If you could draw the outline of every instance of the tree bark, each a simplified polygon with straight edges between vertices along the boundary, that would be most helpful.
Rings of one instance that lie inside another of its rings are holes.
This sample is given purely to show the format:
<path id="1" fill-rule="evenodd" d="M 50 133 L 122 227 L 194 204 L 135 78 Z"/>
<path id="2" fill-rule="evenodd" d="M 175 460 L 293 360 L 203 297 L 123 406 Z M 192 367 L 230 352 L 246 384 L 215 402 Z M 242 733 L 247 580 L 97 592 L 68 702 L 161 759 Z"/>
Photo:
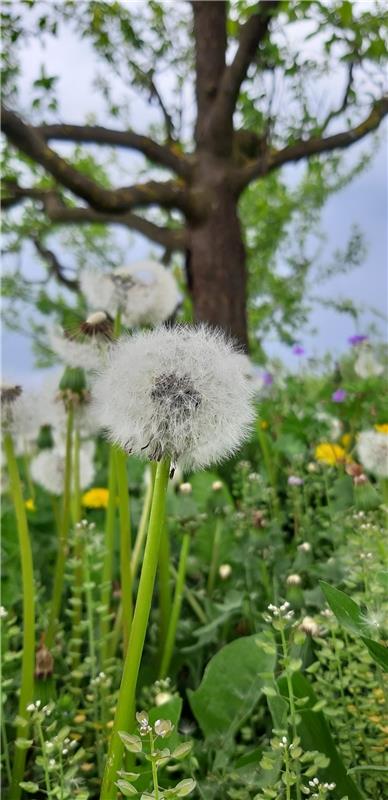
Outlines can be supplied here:
<path id="1" fill-rule="evenodd" d="M 204 321 L 213 326 L 221 328 L 247 350 L 248 344 L 246 309 L 246 257 L 237 210 L 237 199 L 231 191 L 222 186 L 214 193 L 211 210 L 204 220 L 194 226 L 189 227 L 190 267 L 194 313 L 196 321 Z"/>

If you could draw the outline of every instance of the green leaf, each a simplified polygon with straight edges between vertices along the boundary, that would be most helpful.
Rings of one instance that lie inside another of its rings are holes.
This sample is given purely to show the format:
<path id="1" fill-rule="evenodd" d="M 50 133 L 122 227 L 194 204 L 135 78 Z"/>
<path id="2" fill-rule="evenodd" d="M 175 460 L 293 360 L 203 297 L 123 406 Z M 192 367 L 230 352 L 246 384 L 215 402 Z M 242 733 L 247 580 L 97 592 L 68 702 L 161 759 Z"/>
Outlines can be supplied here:
<path id="1" fill-rule="evenodd" d="M 369 652 L 373 659 L 384 671 L 388 672 L 388 648 L 385 646 L 367 637 L 360 637 L 368 649 Z"/>
<path id="2" fill-rule="evenodd" d="M 207 666 L 201 683 L 197 691 L 189 691 L 189 701 L 194 714 L 206 738 L 221 737 L 231 739 L 246 717 L 254 708 L 265 686 L 269 684 L 276 662 L 276 649 L 274 640 L 270 632 L 238 639 L 228 644 L 213 657 Z"/>
<path id="3" fill-rule="evenodd" d="M 308 705 L 299 709 L 298 714 L 300 721 L 298 725 L 298 733 L 301 739 L 301 745 L 305 751 L 318 751 L 326 756 L 330 760 L 327 766 L 322 766 L 320 773 L 321 781 L 335 782 L 336 787 L 333 791 L 333 798 L 340 800 L 346 795 L 353 800 L 365 800 L 364 796 L 348 774 L 332 737 L 324 715 L 322 711 L 312 711 L 318 699 L 309 683 L 301 673 L 295 673 L 291 678 L 294 697 L 299 698 L 308 697 Z M 283 697 L 288 697 L 287 679 L 283 677 L 278 682 L 279 689 Z"/>
<path id="4" fill-rule="evenodd" d="M 138 793 L 135 787 L 131 784 L 124 780 L 120 780 L 116 782 L 116 785 L 119 789 L 122 794 L 126 797 L 132 797 Z"/>
<path id="5" fill-rule="evenodd" d="M 184 779 L 178 783 L 175 787 L 175 792 L 178 797 L 184 797 L 191 793 L 194 789 L 196 785 L 196 781 L 193 779 Z"/>
<path id="6" fill-rule="evenodd" d="M 23 790 L 29 793 L 34 793 L 39 792 L 40 788 L 38 784 L 31 781 L 22 781 L 18 784 Z"/>
<path id="7" fill-rule="evenodd" d="M 127 751 L 135 753 L 142 751 L 142 742 L 139 736 L 129 734 L 119 730 L 118 734 L 125 747 Z"/>
<path id="8" fill-rule="evenodd" d="M 366 626 L 363 620 L 360 608 L 350 597 L 343 592 L 331 586 L 324 581 L 320 581 L 320 586 L 331 609 L 340 623 L 345 629 L 358 636 L 365 633 Z"/>
<path id="9" fill-rule="evenodd" d="M 18 749 L 25 750 L 29 749 L 32 745 L 33 743 L 33 739 L 27 739 L 22 737 L 18 737 L 15 742 L 15 744 Z"/>

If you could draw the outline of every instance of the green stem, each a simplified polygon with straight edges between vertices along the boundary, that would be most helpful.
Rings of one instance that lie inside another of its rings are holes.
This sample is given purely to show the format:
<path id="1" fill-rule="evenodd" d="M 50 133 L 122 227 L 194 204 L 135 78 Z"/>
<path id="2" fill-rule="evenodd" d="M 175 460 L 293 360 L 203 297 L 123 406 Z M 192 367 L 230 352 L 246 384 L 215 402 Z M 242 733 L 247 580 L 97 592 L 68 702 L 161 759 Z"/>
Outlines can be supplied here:
<path id="1" fill-rule="evenodd" d="M 272 487 L 273 493 L 273 509 L 275 514 L 278 514 L 280 507 L 277 491 L 277 481 L 276 470 L 268 442 L 267 434 L 262 430 L 260 420 L 257 421 L 257 430 L 259 443 L 262 453 L 269 481 Z"/>
<path id="2" fill-rule="evenodd" d="M 213 542 L 211 560 L 209 572 L 208 577 L 207 588 L 207 592 L 210 597 L 215 587 L 214 586 L 219 562 L 219 554 L 221 541 L 222 527 L 222 521 L 221 517 L 218 517 L 215 528 Z"/>
<path id="3" fill-rule="evenodd" d="M 30 466 L 31 457 L 29 453 L 25 450 L 24 457 L 24 466 L 26 479 L 29 493 L 29 497 L 35 502 L 36 497 L 34 485 L 31 477 Z"/>
<path id="4" fill-rule="evenodd" d="M 43 768 L 45 777 L 46 793 L 48 798 L 51 798 L 51 787 L 48 768 L 47 761 L 47 756 L 42 728 L 40 721 L 37 721 L 36 726 L 41 747 L 43 764 Z"/>
<path id="5" fill-rule="evenodd" d="M 91 577 L 88 547 L 87 542 L 84 551 L 84 575 L 85 579 L 84 584 L 88 638 L 88 642 L 90 665 L 90 671 L 92 686 L 92 692 L 94 697 L 93 704 L 93 714 L 95 726 L 97 762 L 99 776 L 101 773 L 101 764 L 102 760 L 101 747 L 98 706 L 98 687 L 95 682 L 97 671 L 97 660 L 94 625 L 94 603 L 93 590 L 95 585 Z"/>
<path id="6" fill-rule="evenodd" d="M 5 766 L 5 770 L 7 778 L 7 782 L 10 787 L 12 778 L 10 762 L 9 753 L 7 734 L 4 713 L 3 709 L 1 720 L 1 729 L 3 742 L 3 746 L 2 750 L 4 758 Z"/>
<path id="7" fill-rule="evenodd" d="M 159 678 L 165 678 L 168 673 L 174 648 L 176 636 L 177 627 L 181 609 L 185 583 L 188 556 L 190 545 L 190 533 L 185 533 L 183 538 L 178 568 L 178 572 L 169 624 L 161 664 Z"/>
<path id="8" fill-rule="evenodd" d="M 172 603 L 170 581 L 170 548 L 169 533 L 166 525 L 164 522 L 161 538 L 159 554 L 158 571 L 158 586 L 159 608 L 159 641 L 160 653 L 162 654 L 165 647 L 166 640 L 171 613 Z"/>
<path id="9" fill-rule="evenodd" d="M 148 523 L 156 471 L 156 462 L 152 462 L 150 465 L 151 473 L 151 478 L 146 490 L 140 521 L 132 554 L 131 567 L 133 580 L 136 578 L 137 570 L 143 547 L 147 531 L 147 527 Z"/>
<path id="10" fill-rule="evenodd" d="M 208 622 L 206 615 L 198 601 L 192 591 L 186 586 L 184 588 L 184 593 L 188 603 L 189 604 L 201 623 L 204 625 Z M 176 569 L 171 564 L 170 570 L 173 577 L 176 581 L 178 573 Z"/>
<path id="11" fill-rule="evenodd" d="M 56 531 L 58 538 L 59 536 L 61 521 L 59 506 L 57 497 L 53 496 L 55 495 L 51 495 L 50 494 L 53 517 L 55 521 Z"/>
<path id="12" fill-rule="evenodd" d="M 129 639 L 129 634 L 132 618 L 132 584 L 131 561 L 131 526 L 128 488 L 127 465 L 127 457 L 123 450 L 115 449 L 115 461 L 118 491 L 119 503 L 120 539 L 120 577 L 123 611 L 124 611 L 122 619 L 123 623 L 124 654 L 126 653 Z"/>
<path id="13" fill-rule="evenodd" d="M 116 500 L 116 477 L 114 451 L 113 445 L 109 447 L 108 482 L 108 502 L 106 514 L 105 529 L 105 543 L 102 575 L 101 604 L 105 609 L 101 621 L 101 630 L 100 634 L 101 644 L 101 657 L 103 664 L 108 654 L 109 614 L 113 573 L 115 534 Z"/>
<path id="14" fill-rule="evenodd" d="M 291 726 L 292 726 L 293 735 L 294 741 L 297 737 L 296 714 L 292 681 L 291 675 L 289 671 L 287 660 L 288 660 L 288 652 L 286 639 L 283 627 L 280 630 L 283 654 L 288 691 L 290 707 Z M 297 773 L 296 790 L 297 800 L 301 800 L 300 778 L 299 769 Z"/>
<path id="15" fill-rule="evenodd" d="M 72 638 L 77 641 L 79 639 L 82 615 L 82 590 L 84 577 L 83 573 L 84 553 L 84 534 L 78 536 L 76 531 L 75 538 L 74 554 L 76 563 L 74 574 L 74 598 L 80 601 L 74 605 L 72 623 Z M 73 521 L 75 525 L 80 522 L 82 513 L 81 508 L 80 475 L 80 437 L 79 432 L 76 428 L 74 431 L 73 452 L 73 493 L 72 497 L 73 503 Z M 72 665 L 73 669 L 77 668 L 80 658 L 80 644 L 74 644 L 74 651 Z"/>
<path id="16" fill-rule="evenodd" d="M 23 598 L 23 642 L 21 676 L 21 684 L 18 713 L 20 718 L 28 722 L 27 706 L 34 700 L 35 628 L 35 601 L 32 553 L 20 477 L 11 436 L 6 432 L 4 439 L 4 448 L 6 456 L 10 483 L 10 489 L 15 511 L 21 563 Z M 23 779 L 26 757 L 26 750 L 15 747 L 11 788 L 9 796 L 10 800 L 19 800 L 21 793 L 19 783 Z M 22 724 L 17 727 L 16 738 L 28 738 L 28 726 Z"/>
<path id="17" fill-rule="evenodd" d="M 61 523 L 56 564 L 55 568 L 52 599 L 48 628 L 46 638 L 46 644 L 48 648 L 52 647 L 59 616 L 62 599 L 64 580 L 65 565 L 67 553 L 68 537 L 70 526 L 71 498 L 72 443 L 74 415 L 74 411 L 71 403 L 68 409 L 67 420 L 66 443 L 65 468 L 63 502 Z"/>
<path id="18" fill-rule="evenodd" d="M 157 467 L 150 519 L 147 538 L 135 609 L 131 630 L 127 655 L 125 659 L 122 679 L 118 697 L 114 723 L 101 790 L 100 800 L 115 800 L 117 793 L 115 785 L 118 770 L 121 764 L 124 746 L 118 734 L 119 731 L 129 731 L 134 712 L 137 680 L 141 661 L 151 606 L 158 560 L 162 528 L 164 522 L 166 495 L 169 473 L 169 460 L 162 460 Z"/>
<path id="19" fill-rule="evenodd" d="M 159 800 L 158 772 L 156 761 L 153 755 L 154 751 L 154 741 L 152 732 L 151 730 L 149 734 L 150 746 L 150 751 L 152 772 L 153 784 L 154 791 L 153 794 L 154 800 Z"/>
<path id="20" fill-rule="evenodd" d="M 156 471 L 156 462 L 151 462 L 150 466 L 151 474 L 151 479 L 146 489 L 141 516 L 131 559 L 131 567 L 132 583 L 134 584 L 137 575 L 137 571 L 147 531 Z M 114 657 L 118 647 L 122 625 L 123 611 L 122 602 L 120 602 L 117 611 L 115 619 L 109 647 L 109 657 Z"/>

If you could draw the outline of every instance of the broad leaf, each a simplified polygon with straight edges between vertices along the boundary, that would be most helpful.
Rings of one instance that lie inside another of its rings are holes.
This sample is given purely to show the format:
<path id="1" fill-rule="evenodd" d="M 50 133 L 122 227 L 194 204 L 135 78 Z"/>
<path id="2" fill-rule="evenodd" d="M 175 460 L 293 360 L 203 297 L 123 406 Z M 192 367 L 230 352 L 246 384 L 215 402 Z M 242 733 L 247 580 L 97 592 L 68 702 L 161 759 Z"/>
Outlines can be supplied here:
<path id="1" fill-rule="evenodd" d="M 388 672 L 388 648 L 385 646 L 367 637 L 361 637 L 362 641 L 366 646 L 370 654 L 375 662 L 386 672 Z"/>
<path id="2" fill-rule="evenodd" d="M 189 700 L 194 714 L 206 738 L 232 738 L 246 717 L 253 710 L 264 688 L 270 681 L 276 662 L 276 649 L 274 640 L 270 632 L 241 638 L 229 643 L 216 654 L 207 665 L 201 684 L 197 690 L 189 692 Z"/>
<path id="3" fill-rule="evenodd" d="M 345 629 L 358 636 L 365 634 L 366 630 L 366 626 L 363 620 L 360 608 L 347 594 L 331 586 L 324 581 L 320 581 L 320 586 L 331 609 L 340 623 Z"/>

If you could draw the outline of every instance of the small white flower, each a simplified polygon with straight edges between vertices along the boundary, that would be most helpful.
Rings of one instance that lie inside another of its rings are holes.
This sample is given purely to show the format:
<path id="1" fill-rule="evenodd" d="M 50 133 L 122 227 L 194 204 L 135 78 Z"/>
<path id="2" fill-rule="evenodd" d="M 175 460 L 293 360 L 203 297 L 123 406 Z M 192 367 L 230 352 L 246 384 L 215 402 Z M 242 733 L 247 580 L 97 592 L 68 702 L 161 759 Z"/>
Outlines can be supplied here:
<path id="1" fill-rule="evenodd" d="M 254 415 L 251 403 L 251 390 L 241 368 L 241 357 L 221 333 L 204 326 L 192 327 L 179 326 L 173 329 L 166 329 L 136 334 L 132 337 L 123 337 L 111 351 L 109 364 L 94 383 L 93 392 L 94 407 L 102 428 L 106 428 L 109 438 L 129 452 L 154 460 L 169 457 L 183 468 L 201 468 L 220 460 L 236 451 L 249 432 Z"/>
<path id="2" fill-rule="evenodd" d="M 181 494 L 185 494 L 187 495 L 192 493 L 192 487 L 191 483 L 187 482 L 183 483 L 181 483 L 179 487 L 179 491 Z"/>
<path id="3" fill-rule="evenodd" d="M 298 546 L 298 550 L 299 550 L 306 553 L 311 551 L 311 544 L 308 542 L 303 542 L 299 545 Z"/>
<path id="4" fill-rule="evenodd" d="M 101 273 L 95 270 L 82 270 L 80 278 L 81 289 L 85 296 L 91 308 L 104 308 L 113 318 L 119 310 L 122 315 L 123 323 L 130 327 L 135 327 L 145 324 L 157 325 L 163 322 L 173 314 L 180 300 L 180 296 L 176 282 L 172 274 L 156 261 L 144 260 L 115 270 L 110 273 Z"/>
<path id="5" fill-rule="evenodd" d="M 324 411 L 320 411 L 315 415 L 317 420 L 324 423 L 328 432 L 329 437 L 331 441 L 336 441 L 340 436 L 343 430 L 343 425 L 340 419 Z"/>
<path id="6" fill-rule="evenodd" d="M 217 480 L 212 483 L 212 489 L 215 493 L 216 492 L 220 491 L 223 487 L 223 482 L 219 480 Z"/>
<path id="7" fill-rule="evenodd" d="M 311 616 L 305 616 L 302 621 L 299 627 L 303 632 L 313 637 L 318 635 L 320 631 L 319 625 L 315 621 Z"/>
<path id="8" fill-rule="evenodd" d="M 300 586 L 302 582 L 301 576 L 297 574 L 290 574 L 287 578 L 286 582 L 288 586 Z"/>
<path id="9" fill-rule="evenodd" d="M 357 375 L 362 378 L 367 378 L 381 375 L 384 371 L 384 366 L 376 360 L 369 346 L 366 342 L 358 349 L 360 350 L 354 365 L 354 369 Z"/>
<path id="10" fill-rule="evenodd" d="M 368 430 L 360 433 L 357 442 L 357 448 L 359 457 L 362 464 L 367 470 L 380 477 L 384 478 L 388 477 L 388 435 L 374 430 Z"/>
<path id="11" fill-rule="evenodd" d="M 155 697 L 155 706 L 159 706 L 163 705 L 171 700 L 173 696 L 170 692 L 159 692 Z"/>
<path id="12" fill-rule="evenodd" d="M 65 461 L 65 454 L 63 449 L 59 448 L 43 449 L 31 462 L 31 475 L 33 480 L 51 494 L 58 496 L 62 495 L 64 487 Z M 95 469 L 93 461 L 94 457 L 94 442 L 86 442 L 81 444 L 79 461 L 80 483 L 80 489 L 84 490 L 94 481 Z M 74 471 L 72 473 L 74 479 Z"/>
<path id="13" fill-rule="evenodd" d="M 4 606 L 0 606 L 0 619 L 4 619 L 8 617 L 8 612 Z"/>
<path id="14" fill-rule="evenodd" d="M 232 573 L 232 568 L 230 564 L 221 564 L 219 568 L 219 574 L 222 580 L 227 580 L 230 576 Z"/>

